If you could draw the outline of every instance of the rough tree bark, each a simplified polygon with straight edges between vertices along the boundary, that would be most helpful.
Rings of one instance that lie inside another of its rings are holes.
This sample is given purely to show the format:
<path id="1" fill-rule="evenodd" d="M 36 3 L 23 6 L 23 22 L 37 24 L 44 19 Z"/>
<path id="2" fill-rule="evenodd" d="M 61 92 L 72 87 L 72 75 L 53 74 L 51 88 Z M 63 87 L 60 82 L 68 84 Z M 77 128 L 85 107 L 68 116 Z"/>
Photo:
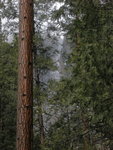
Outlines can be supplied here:
<path id="1" fill-rule="evenodd" d="M 32 52 L 32 48 L 33 26 L 33 0 L 20 0 L 20 5 L 19 3 L 20 9 L 19 7 L 20 12 L 19 21 L 20 21 L 19 28 L 19 56 L 18 71 L 19 69 L 18 78 L 18 95 L 17 114 L 17 150 L 32 150 L 33 132 L 33 110 L 32 112 L 33 104 L 33 64 Z"/>

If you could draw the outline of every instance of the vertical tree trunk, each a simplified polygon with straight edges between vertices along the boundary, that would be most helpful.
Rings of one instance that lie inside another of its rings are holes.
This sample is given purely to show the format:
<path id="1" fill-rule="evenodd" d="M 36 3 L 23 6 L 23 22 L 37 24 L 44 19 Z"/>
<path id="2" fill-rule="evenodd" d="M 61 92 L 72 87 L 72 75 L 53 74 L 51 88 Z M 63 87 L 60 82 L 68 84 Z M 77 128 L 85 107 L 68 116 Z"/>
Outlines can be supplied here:
<path id="1" fill-rule="evenodd" d="M 39 92 L 37 95 L 36 99 L 35 97 L 39 110 L 38 115 L 38 119 L 40 134 L 40 145 L 43 146 L 44 146 L 45 137 L 44 124 L 43 120 L 42 107 L 42 103 L 40 99 L 40 83 L 39 72 L 39 68 L 38 68 L 34 65 L 34 70 L 35 74 L 34 72 L 35 77 L 34 75 L 35 80 L 35 84 L 34 82 L 35 86 L 39 89 L 38 93 Z M 36 63 L 37 50 L 34 43 L 34 63 L 35 65 Z"/>
<path id="2" fill-rule="evenodd" d="M 33 70 L 32 45 L 33 27 L 33 0 L 20 0 L 20 15 L 19 22 L 20 20 L 19 33 L 19 62 L 18 85 L 18 96 L 17 115 L 17 150 L 32 150 L 33 132 L 33 115 L 32 111 L 33 105 L 33 88 L 32 90 L 33 84 Z"/>

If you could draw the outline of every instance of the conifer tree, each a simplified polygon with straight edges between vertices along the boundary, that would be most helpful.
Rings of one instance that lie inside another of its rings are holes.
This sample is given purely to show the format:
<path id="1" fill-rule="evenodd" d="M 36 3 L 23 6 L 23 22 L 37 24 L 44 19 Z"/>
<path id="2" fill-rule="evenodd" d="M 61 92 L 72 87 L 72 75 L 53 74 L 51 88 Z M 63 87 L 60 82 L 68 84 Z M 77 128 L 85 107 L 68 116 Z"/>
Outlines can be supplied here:
<path id="1" fill-rule="evenodd" d="M 33 77 L 32 52 L 32 46 L 33 28 L 33 0 L 25 1 L 27 0 L 20 0 L 20 14 L 19 19 L 20 23 L 19 30 L 19 62 L 18 85 L 18 97 L 17 116 L 17 150 L 32 150 L 32 145 L 33 137 L 32 133 L 33 119 L 32 106 L 33 108 L 33 94 L 32 90 L 33 82 L 32 84 Z"/>

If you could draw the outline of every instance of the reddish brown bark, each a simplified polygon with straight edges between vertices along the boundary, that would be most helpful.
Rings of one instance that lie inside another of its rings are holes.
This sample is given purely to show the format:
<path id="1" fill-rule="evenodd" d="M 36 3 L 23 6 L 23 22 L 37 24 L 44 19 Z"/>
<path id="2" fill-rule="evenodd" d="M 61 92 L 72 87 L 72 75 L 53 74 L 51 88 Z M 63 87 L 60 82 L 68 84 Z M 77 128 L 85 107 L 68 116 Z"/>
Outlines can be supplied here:
<path id="1" fill-rule="evenodd" d="M 33 84 L 33 67 L 32 62 L 33 64 L 32 51 L 32 46 L 33 28 L 33 0 L 20 0 L 20 15 L 19 19 L 20 23 L 19 28 L 19 64 L 18 71 L 19 69 L 18 78 L 18 96 L 17 115 L 17 150 L 32 150 L 33 132 L 33 115 L 32 111 L 33 105 L 33 88 L 32 90 Z"/>

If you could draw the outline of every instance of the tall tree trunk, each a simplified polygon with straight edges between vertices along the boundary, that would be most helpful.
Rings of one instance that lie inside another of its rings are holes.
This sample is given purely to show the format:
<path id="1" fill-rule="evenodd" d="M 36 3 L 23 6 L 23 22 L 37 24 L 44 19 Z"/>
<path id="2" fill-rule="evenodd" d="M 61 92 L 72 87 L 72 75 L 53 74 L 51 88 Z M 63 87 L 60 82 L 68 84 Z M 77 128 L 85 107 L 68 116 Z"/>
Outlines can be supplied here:
<path id="1" fill-rule="evenodd" d="M 45 136 L 44 125 L 43 118 L 42 107 L 42 103 L 40 99 L 40 79 L 39 75 L 40 77 L 39 68 L 36 68 L 38 67 L 34 65 L 34 72 L 35 84 L 34 82 L 35 85 L 39 90 L 37 95 L 35 99 L 36 99 L 36 103 L 37 103 L 39 109 L 38 116 L 39 129 L 40 133 L 40 145 L 43 146 L 44 146 Z M 36 48 L 35 43 L 34 45 L 34 64 L 36 64 L 37 49 Z"/>
<path id="2" fill-rule="evenodd" d="M 19 22 L 20 20 L 19 33 L 19 63 L 18 70 L 19 68 L 18 79 L 18 95 L 17 114 L 17 150 L 32 150 L 33 132 L 33 115 L 32 111 L 33 107 L 33 65 L 32 50 L 32 46 L 33 28 L 33 0 L 20 0 L 20 15 Z"/>

